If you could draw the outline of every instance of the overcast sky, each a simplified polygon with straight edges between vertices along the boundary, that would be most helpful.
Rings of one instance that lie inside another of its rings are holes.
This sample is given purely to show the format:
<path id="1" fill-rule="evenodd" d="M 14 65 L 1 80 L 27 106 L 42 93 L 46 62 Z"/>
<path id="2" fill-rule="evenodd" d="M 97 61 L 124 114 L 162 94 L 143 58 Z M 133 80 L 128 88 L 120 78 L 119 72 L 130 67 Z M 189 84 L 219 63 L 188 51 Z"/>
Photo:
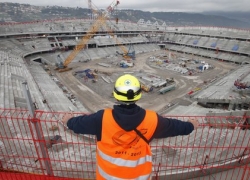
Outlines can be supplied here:
<path id="1" fill-rule="evenodd" d="M 245 11 L 250 12 L 250 0 L 143 0 L 120 0 L 120 4 L 117 9 L 132 9 L 155 12 L 155 11 L 182 12 L 192 12 L 215 11 Z M 34 5 L 39 5 L 45 6 L 50 5 L 48 6 L 54 5 L 68 7 L 77 7 L 88 8 L 88 0 L 0 0 L 0 2 L 5 2 L 22 3 Z M 107 0 L 103 1 L 97 0 L 92 0 L 92 2 L 96 7 L 101 8 L 107 7 L 114 0 Z"/>

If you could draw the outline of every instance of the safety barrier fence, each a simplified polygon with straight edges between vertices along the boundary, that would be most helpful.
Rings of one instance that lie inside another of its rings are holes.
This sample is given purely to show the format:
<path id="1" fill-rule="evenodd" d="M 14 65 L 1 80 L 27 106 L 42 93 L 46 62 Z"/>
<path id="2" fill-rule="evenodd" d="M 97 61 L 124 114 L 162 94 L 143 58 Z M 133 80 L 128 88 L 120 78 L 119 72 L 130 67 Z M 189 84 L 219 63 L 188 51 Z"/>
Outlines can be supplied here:
<path id="1" fill-rule="evenodd" d="M 0 109 L 0 179 L 12 180 L 16 179 L 35 180 L 46 179 L 50 180 L 71 179 L 95 179 L 96 157 L 95 159 L 96 147 L 96 138 L 92 135 L 77 135 L 63 126 L 59 120 L 64 116 L 65 112 L 51 112 L 35 111 L 35 118 L 31 118 L 27 110 L 11 109 Z M 250 127 L 249 123 L 250 117 L 244 116 L 216 116 L 211 117 L 203 116 L 175 116 L 170 117 L 185 121 L 191 118 L 197 118 L 201 124 L 199 128 L 187 136 L 180 136 L 154 140 L 150 143 L 153 156 L 153 166 L 152 179 L 190 179 L 198 177 L 202 179 L 209 175 L 218 177 L 221 179 L 246 179 L 250 177 Z M 80 115 L 80 113 L 74 113 L 74 115 Z"/>

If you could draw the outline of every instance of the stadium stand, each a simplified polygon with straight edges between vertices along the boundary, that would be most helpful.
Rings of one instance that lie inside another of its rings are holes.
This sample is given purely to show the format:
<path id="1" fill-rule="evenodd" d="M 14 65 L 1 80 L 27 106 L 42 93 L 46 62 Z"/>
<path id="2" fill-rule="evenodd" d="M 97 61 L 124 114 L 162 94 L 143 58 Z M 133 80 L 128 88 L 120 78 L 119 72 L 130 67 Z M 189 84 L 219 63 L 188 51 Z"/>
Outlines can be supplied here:
<path id="1" fill-rule="evenodd" d="M 77 41 L 76 37 L 81 37 L 83 31 L 87 31 L 91 26 L 91 21 L 72 20 L 51 21 L 37 22 L 25 24 L 10 24 L 0 25 L 0 64 L 0 125 L 0 178 L 13 177 L 29 177 L 33 179 L 46 178 L 56 179 L 62 177 L 69 179 L 77 178 L 94 179 L 95 175 L 95 138 L 91 136 L 76 135 L 66 129 L 58 121 L 66 111 L 87 112 L 86 108 L 81 103 L 69 100 L 70 92 L 55 78 L 50 76 L 39 63 L 32 61 L 29 56 L 37 53 L 50 52 L 54 47 L 58 47 L 58 38 L 50 42 L 49 37 L 63 38 L 60 41 L 64 47 L 76 45 Z M 249 144 L 250 132 L 245 124 L 240 123 L 239 119 L 245 119 L 250 115 L 231 116 L 230 121 L 224 116 L 205 116 L 194 116 L 200 119 L 201 127 L 188 136 L 156 140 L 151 143 L 153 155 L 153 177 L 163 179 L 184 179 L 202 177 L 227 170 L 232 169 L 236 172 L 234 176 L 220 174 L 221 179 L 233 179 L 237 178 L 244 179 L 249 176 L 250 172 L 249 166 L 250 154 Z M 208 27 L 165 27 L 166 31 L 164 37 L 165 48 L 175 51 L 188 53 L 241 64 L 250 62 L 249 51 L 250 47 L 249 40 L 249 31 L 245 31 Z M 119 37 L 119 41 L 127 45 L 133 42 L 136 53 L 151 52 L 161 48 L 156 44 L 160 41 L 156 35 L 152 44 L 152 39 L 146 37 L 154 30 L 155 35 L 159 31 L 154 27 L 146 25 L 138 26 L 132 23 L 128 22 L 117 25 L 118 30 L 122 32 L 124 36 Z M 91 39 L 90 44 L 96 43 L 97 47 L 89 48 L 78 54 L 74 61 L 76 62 L 87 59 L 95 59 L 115 55 L 118 48 L 114 39 L 110 38 Z M 27 110 L 27 104 L 22 91 L 22 81 L 28 81 L 33 101 L 39 110 L 35 112 L 35 119 L 30 116 Z M 214 93 L 209 94 L 215 99 L 223 100 L 226 91 Z M 193 96 L 198 99 L 207 99 L 209 95 L 205 91 Z M 43 55 L 48 62 L 55 63 L 57 59 L 52 55 Z M 51 143 L 51 137 L 57 137 L 61 136 L 61 141 L 55 144 Z M 176 117 L 185 121 L 193 117 L 189 115 Z M 135 36 L 127 37 L 128 31 L 134 31 Z M 214 53 L 216 46 L 220 48 L 219 54 Z M 223 90 L 223 80 L 217 85 Z M 104 33 L 108 29 L 103 28 L 100 33 Z M 65 57 L 71 52 L 64 52 Z M 47 147 L 46 152 L 40 147 Z M 237 75 L 243 72 L 241 68 Z M 183 71 L 179 67 L 176 71 Z M 70 33 L 75 33 L 72 38 Z M 35 128 L 36 124 L 40 131 Z M 53 127 L 58 127 L 55 131 Z M 146 36 L 137 36 L 141 34 Z"/>

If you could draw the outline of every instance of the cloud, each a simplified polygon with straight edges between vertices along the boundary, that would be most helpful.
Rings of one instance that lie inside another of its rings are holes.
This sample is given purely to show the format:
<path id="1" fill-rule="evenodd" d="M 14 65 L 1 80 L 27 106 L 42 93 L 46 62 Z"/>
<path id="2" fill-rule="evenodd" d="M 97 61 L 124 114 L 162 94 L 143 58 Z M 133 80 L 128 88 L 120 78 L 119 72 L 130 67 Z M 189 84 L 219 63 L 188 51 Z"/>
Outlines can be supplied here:
<path id="1" fill-rule="evenodd" d="M 158 0 L 137 1 L 133 0 L 120 0 L 121 4 L 119 6 L 120 9 L 134 9 L 146 11 L 157 11 L 180 12 L 192 12 L 215 11 L 243 11 L 250 12 L 250 1 L 248 0 L 209 0 L 184 0 L 186 1 L 180 0 L 164 0 L 166 1 Z M 32 0 L 5 0 L 5 2 L 9 2 L 22 3 L 34 5 L 43 5 L 41 6 L 54 5 L 68 7 L 79 7 L 88 8 L 88 0 L 44 0 L 40 1 Z M 100 8 L 104 8 L 108 6 L 113 0 L 108 1 L 104 1 L 92 0 L 92 2 L 96 7 Z"/>

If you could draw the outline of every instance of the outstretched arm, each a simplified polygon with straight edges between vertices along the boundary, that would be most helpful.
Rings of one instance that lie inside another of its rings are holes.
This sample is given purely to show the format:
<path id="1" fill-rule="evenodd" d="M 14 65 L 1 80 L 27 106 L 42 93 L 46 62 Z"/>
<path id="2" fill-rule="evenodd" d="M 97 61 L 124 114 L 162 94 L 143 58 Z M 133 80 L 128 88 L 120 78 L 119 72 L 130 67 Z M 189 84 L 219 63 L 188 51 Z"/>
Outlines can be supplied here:
<path id="1" fill-rule="evenodd" d="M 91 114 L 86 115 L 81 115 L 74 117 L 72 113 L 65 114 L 61 121 L 62 121 L 63 124 L 75 133 L 82 134 L 87 134 L 96 135 L 98 140 L 99 138 L 100 140 L 102 123 L 103 110 L 99 110 L 98 112 Z"/>
<path id="2" fill-rule="evenodd" d="M 169 118 L 165 118 L 159 115 L 158 116 L 158 124 L 155 132 L 153 136 L 153 138 L 163 138 L 176 136 L 181 135 L 187 135 L 189 134 L 199 126 L 199 124 L 198 120 L 192 119 L 191 119 L 187 121 L 183 121 L 176 119 Z"/>

